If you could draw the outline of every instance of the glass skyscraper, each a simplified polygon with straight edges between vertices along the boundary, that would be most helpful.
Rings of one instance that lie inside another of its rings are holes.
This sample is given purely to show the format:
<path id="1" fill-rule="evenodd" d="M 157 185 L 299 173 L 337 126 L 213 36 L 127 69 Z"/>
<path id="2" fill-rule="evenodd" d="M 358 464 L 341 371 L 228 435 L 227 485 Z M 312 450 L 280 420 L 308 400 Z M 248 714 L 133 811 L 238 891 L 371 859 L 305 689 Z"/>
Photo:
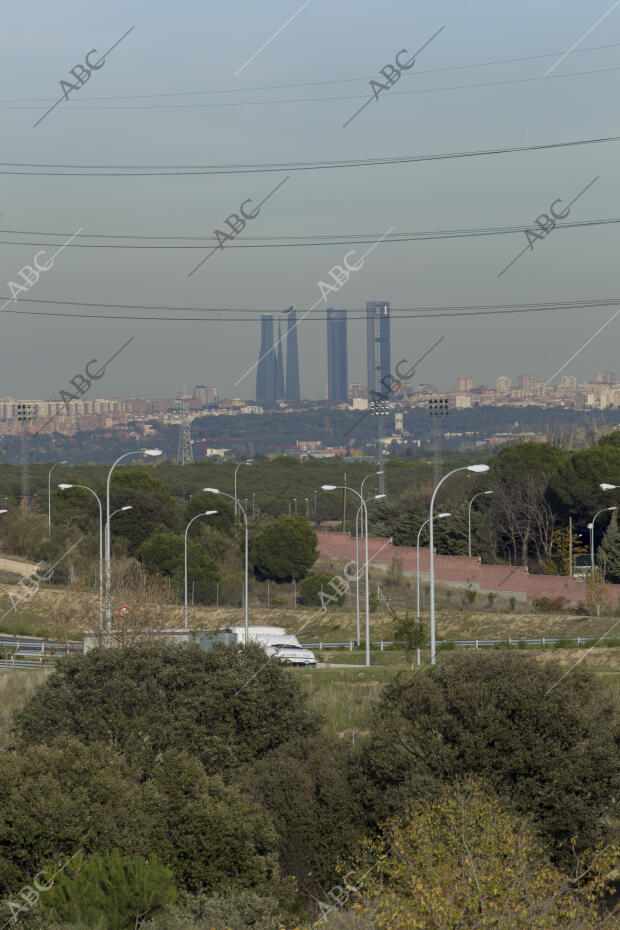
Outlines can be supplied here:
<path id="1" fill-rule="evenodd" d="M 256 402 L 265 407 L 275 406 L 276 400 L 277 370 L 277 356 L 274 347 L 274 318 L 272 314 L 261 314 L 261 340 L 256 382 Z"/>
<path id="2" fill-rule="evenodd" d="M 385 394 L 386 390 L 387 379 L 391 372 L 390 321 L 390 303 L 383 301 L 372 301 L 366 303 L 367 359 L 367 382 L 369 402 L 373 400 L 371 392 L 380 395 Z"/>
<path id="3" fill-rule="evenodd" d="M 286 385 L 285 398 L 288 403 L 298 403 L 300 400 L 300 388 L 299 367 L 296 312 L 293 306 L 287 313 L 286 361 L 286 374 L 285 372 Z"/>
<path id="4" fill-rule="evenodd" d="M 347 321 L 346 310 L 337 310 L 329 307 L 326 311 L 327 323 L 327 350 L 328 382 L 328 400 L 335 403 L 348 401 L 348 370 L 347 347 Z"/>

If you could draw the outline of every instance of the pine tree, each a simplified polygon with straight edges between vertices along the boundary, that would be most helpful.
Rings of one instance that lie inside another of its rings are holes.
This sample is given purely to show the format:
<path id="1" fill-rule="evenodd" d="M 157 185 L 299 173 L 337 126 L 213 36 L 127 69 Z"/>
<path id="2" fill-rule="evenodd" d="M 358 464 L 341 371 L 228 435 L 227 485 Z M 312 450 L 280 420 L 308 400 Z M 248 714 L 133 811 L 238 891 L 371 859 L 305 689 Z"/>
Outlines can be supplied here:
<path id="1" fill-rule="evenodd" d="M 611 523 L 608 529 L 599 548 L 598 559 L 601 566 L 608 581 L 615 583 L 620 582 L 620 529 Z"/>

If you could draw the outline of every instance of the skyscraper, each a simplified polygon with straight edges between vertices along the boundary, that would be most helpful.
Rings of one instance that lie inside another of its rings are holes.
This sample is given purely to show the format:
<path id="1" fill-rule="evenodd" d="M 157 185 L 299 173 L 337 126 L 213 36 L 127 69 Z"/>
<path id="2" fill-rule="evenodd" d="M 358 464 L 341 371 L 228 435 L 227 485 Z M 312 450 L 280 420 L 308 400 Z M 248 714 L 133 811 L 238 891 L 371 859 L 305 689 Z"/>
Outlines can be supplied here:
<path id="1" fill-rule="evenodd" d="M 274 350 L 274 318 L 272 314 L 261 314 L 261 340 L 256 382 L 256 399 L 259 404 L 266 407 L 274 406 L 276 401 L 277 363 L 276 354 Z"/>
<path id="2" fill-rule="evenodd" d="M 373 301 L 366 304 L 367 354 L 367 384 L 369 395 L 369 401 L 374 400 L 370 392 L 374 391 L 378 396 L 386 393 L 386 386 L 389 382 L 388 378 L 391 373 L 390 324 L 390 302 L 378 301 Z"/>
<path id="3" fill-rule="evenodd" d="M 286 363 L 286 387 L 285 398 L 288 403 L 298 403 L 300 400 L 300 391 L 299 368 L 296 312 L 293 305 L 287 313 Z"/>
<path id="4" fill-rule="evenodd" d="M 281 332 L 281 321 L 278 319 L 278 340 L 276 353 L 276 401 L 284 400 L 286 392 L 285 389 L 284 366 L 283 353 L 283 346 Z"/>
<path id="5" fill-rule="evenodd" d="M 329 308 L 326 310 L 327 322 L 327 350 L 328 372 L 328 401 L 333 402 L 344 402 L 348 401 L 347 352 L 347 322 L 346 311 Z"/>

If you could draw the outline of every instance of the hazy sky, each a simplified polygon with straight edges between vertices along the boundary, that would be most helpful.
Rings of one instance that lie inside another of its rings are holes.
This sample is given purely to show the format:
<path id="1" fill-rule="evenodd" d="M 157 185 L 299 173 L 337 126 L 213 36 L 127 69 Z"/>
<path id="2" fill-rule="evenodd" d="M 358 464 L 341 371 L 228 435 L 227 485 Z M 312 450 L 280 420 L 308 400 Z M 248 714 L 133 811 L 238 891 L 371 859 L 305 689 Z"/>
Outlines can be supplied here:
<path id="1" fill-rule="evenodd" d="M 402 0 L 312 0 L 295 16 L 303 0 L 230 0 L 225 4 L 186 2 L 21 2 L 3 5 L 1 114 L 4 163 L 136 166 L 169 166 L 330 161 L 432 154 L 563 142 L 620 135 L 618 115 L 620 4 L 545 78 L 544 73 L 611 7 L 611 0 L 539 0 L 406 3 Z M 289 173 L 290 177 L 235 242 L 257 237 L 367 234 L 376 240 L 385 233 L 530 225 L 559 197 L 566 204 L 596 177 L 600 178 L 571 209 L 570 222 L 619 218 L 619 143 L 612 143 L 412 164 L 271 173 L 146 177 L 0 176 L 0 295 L 9 298 L 8 284 L 42 247 L 49 255 L 81 227 L 84 235 L 161 236 L 151 244 L 183 245 L 169 236 L 211 236 L 247 197 L 257 204 Z M 221 395 L 255 396 L 255 372 L 234 389 L 234 382 L 257 360 L 259 316 L 229 311 L 250 308 L 279 312 L 295 302 L 300 316 L 320 298 L 318 283 L 352 246 L 327 245 L 299 248 L 225 248 L 187 278 L 208 249 L 77 248 L 72 244 L 129 244 L 131 240 L 77 238 L 23 297 L 44 300 L 179 307 L 168 313 L 24 302 L 7 304 L 2 321 L 0 396 L 55 397 L 92 357 L 104 361 L 132 336 L 136 337 L 97 384 L 96 395 L 172 395 L 181 383 L 216 385 Z M 354 310 L 373 299 L 389 300 L 394 308 L 512 304 L 618 297 L 619 227 L 614 224 L 557 231 L 498 279 L 498 272 L 527 244 L 523 234 L 379 245 L 328 305 Z M 615 311 L 608 308 L 483 317 L 392 320 L 392 358 L 415 359 L 443 334 L 446 338 L 418 372 L 418 379 L 448 390 L 462 373 L 491 385 L 499 374 L 532 373 L 546 381 Z M 302 396 L 321 397 L 326 377 L 326 332 L 322 303 L 299 328 Z M 584 379 L 603 369 L 617 370 L 620 315 L 564 372 Z M 410 71 L 343 130 L 342 125 L 371 94 L 369 82 L 404 47 L 412 54 L 444 25 Z M 60 83 L 93 47 L 103 53 L 133 26 L 131 32 L 79 91 L 72 91 L 36 128 L 32 125 L 62 93 Z M 192 317 L 192 322 L 151 322 L 7 314 L 7 310 Z M 349 323 L 349 382 L 365 381 L 364 323 L 360 318 Z M 242 66 L 292 16 L 292 21 L 241 71 Z M 223 307 L 222 317 L 179 308 Z M 269 85 L 310 84 L 257 91 Z M 17 236 L 24 229 L 48 235 Z"/>

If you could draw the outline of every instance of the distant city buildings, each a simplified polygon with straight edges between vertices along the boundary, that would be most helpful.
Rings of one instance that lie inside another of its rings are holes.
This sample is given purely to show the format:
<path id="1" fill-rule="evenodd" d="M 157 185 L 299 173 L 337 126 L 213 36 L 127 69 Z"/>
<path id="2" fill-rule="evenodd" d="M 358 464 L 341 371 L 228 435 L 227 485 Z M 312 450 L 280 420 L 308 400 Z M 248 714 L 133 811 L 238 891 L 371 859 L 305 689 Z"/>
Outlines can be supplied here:
<path id="1" fill-rule="evenodd" d="M 273 314 L 261 314 L 261 336 L 256 381 L 256 402 L 266 407 L 275 407 L 276 399 L 277 371 L 277 357 L 274 348 L 274 319 Z"/>
<path id="2" fill-rule="evenodd" d="M 297 324 L 296 311 L 293 305 L 287 313 L 286 356 L 286 361 L 285 382 L 286 386 L 285 397 L 286 402 L 290 404 L 298 404 L 300 401 L 300 383 L 299 368 Z"/>
<path id="3" fill-rule="evenodd" d="M 346 310 L 338 310 L 330 308 L 326 310 L 327 328 L 328 401 L 332 403 L 341 403 L 348 401 L 348 391 L 347 322 Z"/>
<path id="4" fill-rule="evenodd" d="M 391 373 L 390 303 L 382 301 L 369 301 L 366 305 L 367 367 L 367 385 L 369 396 L 371 391 L 380 394 L 385 393 L 387 380 Z"/>

